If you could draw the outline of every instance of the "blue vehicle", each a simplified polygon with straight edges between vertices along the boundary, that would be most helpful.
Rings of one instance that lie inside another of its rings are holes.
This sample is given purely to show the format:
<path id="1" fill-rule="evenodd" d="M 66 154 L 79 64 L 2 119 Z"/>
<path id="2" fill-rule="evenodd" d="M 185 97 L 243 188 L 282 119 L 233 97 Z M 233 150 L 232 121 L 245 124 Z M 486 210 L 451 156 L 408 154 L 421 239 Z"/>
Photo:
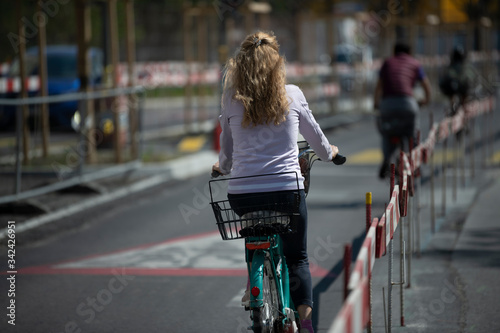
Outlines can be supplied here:
<path id="1" fill-rule="evenodd" d="M 53 45 L 46 48 L 48 80 L 47 85 L 49 95 L 57 95 L 76 92 L 79 91 L 81 85 L 78 76 L 78 47 L 75 45 Z M 79 107 L 79 100 L 56 103 L 49 103 L 50 122 L 52 127 L 63 129 L 72 129 L 71 121 Z M 89 52 L 91 72 L 89 80 L 89 84 L 95 88 L 101 84 L 104 72 L 104 56 L 102 51 L 97 48 L 90 48 Z M 34 76 L 38 75 L 38 47 L 32 47 L 27 50 L 25 59 L 27 76 Z M 4 127 L 13 128 L 15 121 L 15 107 L 0 106 L 0 126 Z M 12 64 L 8 77 L 12 78 L 19 77 L 19 60 L 17 57 Z M 0 98 L 17 98 L 20 92 L 9 92 L 11 93 L 0 94 Z M 36 96 L 39 92 L 29 92 L 30 97 Z M 30 106 L 31 113 L 38 108 L 38 106 Z"/>

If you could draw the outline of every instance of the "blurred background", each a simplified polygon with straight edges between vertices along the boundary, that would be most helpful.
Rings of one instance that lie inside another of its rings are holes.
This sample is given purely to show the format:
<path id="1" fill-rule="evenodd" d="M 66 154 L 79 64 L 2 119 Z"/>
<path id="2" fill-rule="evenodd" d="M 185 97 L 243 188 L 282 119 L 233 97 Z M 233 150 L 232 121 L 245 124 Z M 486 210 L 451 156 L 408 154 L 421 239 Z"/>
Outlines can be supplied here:
<path id="1" fill-rule="evenodd" d="M 325 0 L 271 0 L 267 1 L 223 0 L 188 1 L 172 0 L 74 0 L 53 0 L 37 1 L 2 1 L 0 15 L 0 74 L 0 99 L 10 99 L 106 90 L 115 92 L 82 105 L 84 99 L 47 104 L 37 101 L 27 105 L 0 105 L 0 123 L 2 134 L 2 149 L 15 149 L 15 109 L 23 109 L 22 125 L 24 162 L 28 166 L 38 156 L 49 156 L 52 148 L 57 155 L 57 146 L 69 146 L 84 142 L 88 148 L 78 164 L 106 162 L 119 163 L 136 159 L 167 159 L 186 150 L 197 150 L 204 140 L 178 150 L 179 137 L 212 132 L 218 116 L 222 63 L 235 52 L 245 35 L 258 29 L 274 31 L 281 45 L 281 52 L 286 56 L 288 81 L 301 86 L 318 120 L 340 114 L 364 114 L 373 112 L 372 95 L 378 70 L 384 58 L 390 56 L 395 41 L 403 40 L 410 44 L 414 55 L 420 60 L 434 87 L 433 101 L 439 104 L 443 100 L 437 87 L 439 75 L 448 62 L 452 48 L 459 45 L 467 50 L 469 59 L 481 77 L 481 93 L 492 93 L 498 81 L 500 36 L 499 31 L 500 3 L 492 0 L 423 0 L 401 1 L 365 0 L 355 1 Z M 172 150 L 162 141 L 157 145 L 153 140 L 173 140 Z M 11 158 L 0 162 L 7 166 L 15 160 Z M 88 130 L 97 132 L 89 141 Z M 42 60 L 46 70 L 38 70 Z M 133 92 L 129 87 L 142 87 Z M 39 48 L 45 49 L 40 58 Z"/>

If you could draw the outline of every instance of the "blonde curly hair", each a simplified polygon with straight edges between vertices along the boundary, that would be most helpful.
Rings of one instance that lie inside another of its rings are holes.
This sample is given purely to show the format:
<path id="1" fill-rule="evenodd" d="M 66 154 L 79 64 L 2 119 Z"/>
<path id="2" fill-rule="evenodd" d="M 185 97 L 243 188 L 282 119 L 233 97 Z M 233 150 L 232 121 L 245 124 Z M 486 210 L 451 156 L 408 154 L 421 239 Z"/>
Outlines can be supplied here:
<path id="1" fill-rule="evenodd" d="M 289 102 L 285 87 L 286 82 L 285 61 L 284 57 L 279 54 L 279 45 L 274 34 L 259 31 L 253 34 L 248 35 L 241 44 L 240 48 L 236 55 L 228 60 L 225 66 L 224 91 L 223 101 L 227 93 L 232 94 L 232 98 L 242 103 L 245 110 L 242 123 L 242 127 L 254 126 L 271 123 L 278 125 L 285 121 L 289 106 Z"/>

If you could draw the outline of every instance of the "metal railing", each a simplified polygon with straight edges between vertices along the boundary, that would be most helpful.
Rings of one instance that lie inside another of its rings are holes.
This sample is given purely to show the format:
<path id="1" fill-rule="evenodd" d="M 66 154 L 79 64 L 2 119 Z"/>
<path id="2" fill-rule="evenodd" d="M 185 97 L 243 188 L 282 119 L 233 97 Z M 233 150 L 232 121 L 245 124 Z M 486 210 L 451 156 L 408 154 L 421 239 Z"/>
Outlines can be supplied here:
<path id="1" fill-rule="evenodd" d="M 12 99 L 0 99 L 1 112 L 7 112 L 6 107 L 16 115 L 14 138 L 4 136 L 15 144 L 3 148 L 4 152 L 0 163 L 3 174 L 15 174 L 13 193 L 5 193 L 5 189 L 0 195 L 0 204 L 8 203 L 26 199 L 83 183 L 118 174 L 137 168 L 140 163 L 142 144 L 142 119 L 145 89 L 139 85 L 135 87 L 120 88 L 86 92 L 80 92 L 49 96 Z M 51 142 L 48 161 L 43 161 L 35 169 L 28 162 L 31 156 L 36 156 L 36 149 L 23 150 L 26 128 L 28 124 L 23 113 L 29 106 L 29 114 L 36 117 L 38 111 L 37 107 L 44 104 L 65 103 L 78 101 L 78 110 L 73 117 L 78 122 L 73 124 L 78 125 L 75 131 L 70 133 L 57 134 L 58 138 L 62 136 L 67 140 L 62 142 Z M 106 150 L 109 159 L 110 152 L 109 148 L 114 147 L 115 155 L 121 156 L 126 146 L 131 149 L 127 163 L 111 166 L 104 164 L 99 164 L 95 155 L 88 164 L 90 153 L 96 153 L 96 148 Z M 59 180 L 50 184 L 22 191 L 23 174 L 34 170 L 39 173 L 52 173 Z M 94 117 L 87 115 L 88 103 L 91 103 Z M 30 156 L 24 156 L 27 150 Z"/>

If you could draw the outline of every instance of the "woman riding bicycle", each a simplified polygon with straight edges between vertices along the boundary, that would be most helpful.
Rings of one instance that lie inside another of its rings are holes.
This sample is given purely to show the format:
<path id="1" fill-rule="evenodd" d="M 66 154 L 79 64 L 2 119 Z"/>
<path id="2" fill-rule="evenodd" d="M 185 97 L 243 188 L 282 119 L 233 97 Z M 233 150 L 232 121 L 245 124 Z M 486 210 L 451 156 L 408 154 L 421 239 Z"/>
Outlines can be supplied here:
<path id="1" fill-rule="evenodd" d="M 257 32 L 246 37 L 236 55 L 228 61 L 225 67 L 224 87 L 220 120 L 222 131 L 220 139 L 221 149 L 218 162 L 212 168 L 225 175 L 231 173 L 232 178 L 268 174 L 280 174 L 273 177 L 231 179 L 228 186 L 228 198 L 235 212 L 243 212 L 245 206 L 265 205 L 272 195 L 272 200 L 289 201 L 292 207 L 297 189 L 297 180 L 293 172 L 299 175 L 300 219 L 297 233 L 282 235 L 283 247 L 289 269 L 291 285 L 291 296 L 301 320 L 302 332 L 313 333 L 311 320 L 312 312 L 312 285 L 307 253 L 307 212 L 298 155 L 297 137 L 300 132 L 322 161 L 330 161 L 338 154 L 338 148 L 330 144 L 314 118 L 302 91 L 297 86 L 285 84 L 285 59 L 279 53 L 279 45 L 273 33 Z M 247 291 L 244 298 L 249 296 Z"/>

